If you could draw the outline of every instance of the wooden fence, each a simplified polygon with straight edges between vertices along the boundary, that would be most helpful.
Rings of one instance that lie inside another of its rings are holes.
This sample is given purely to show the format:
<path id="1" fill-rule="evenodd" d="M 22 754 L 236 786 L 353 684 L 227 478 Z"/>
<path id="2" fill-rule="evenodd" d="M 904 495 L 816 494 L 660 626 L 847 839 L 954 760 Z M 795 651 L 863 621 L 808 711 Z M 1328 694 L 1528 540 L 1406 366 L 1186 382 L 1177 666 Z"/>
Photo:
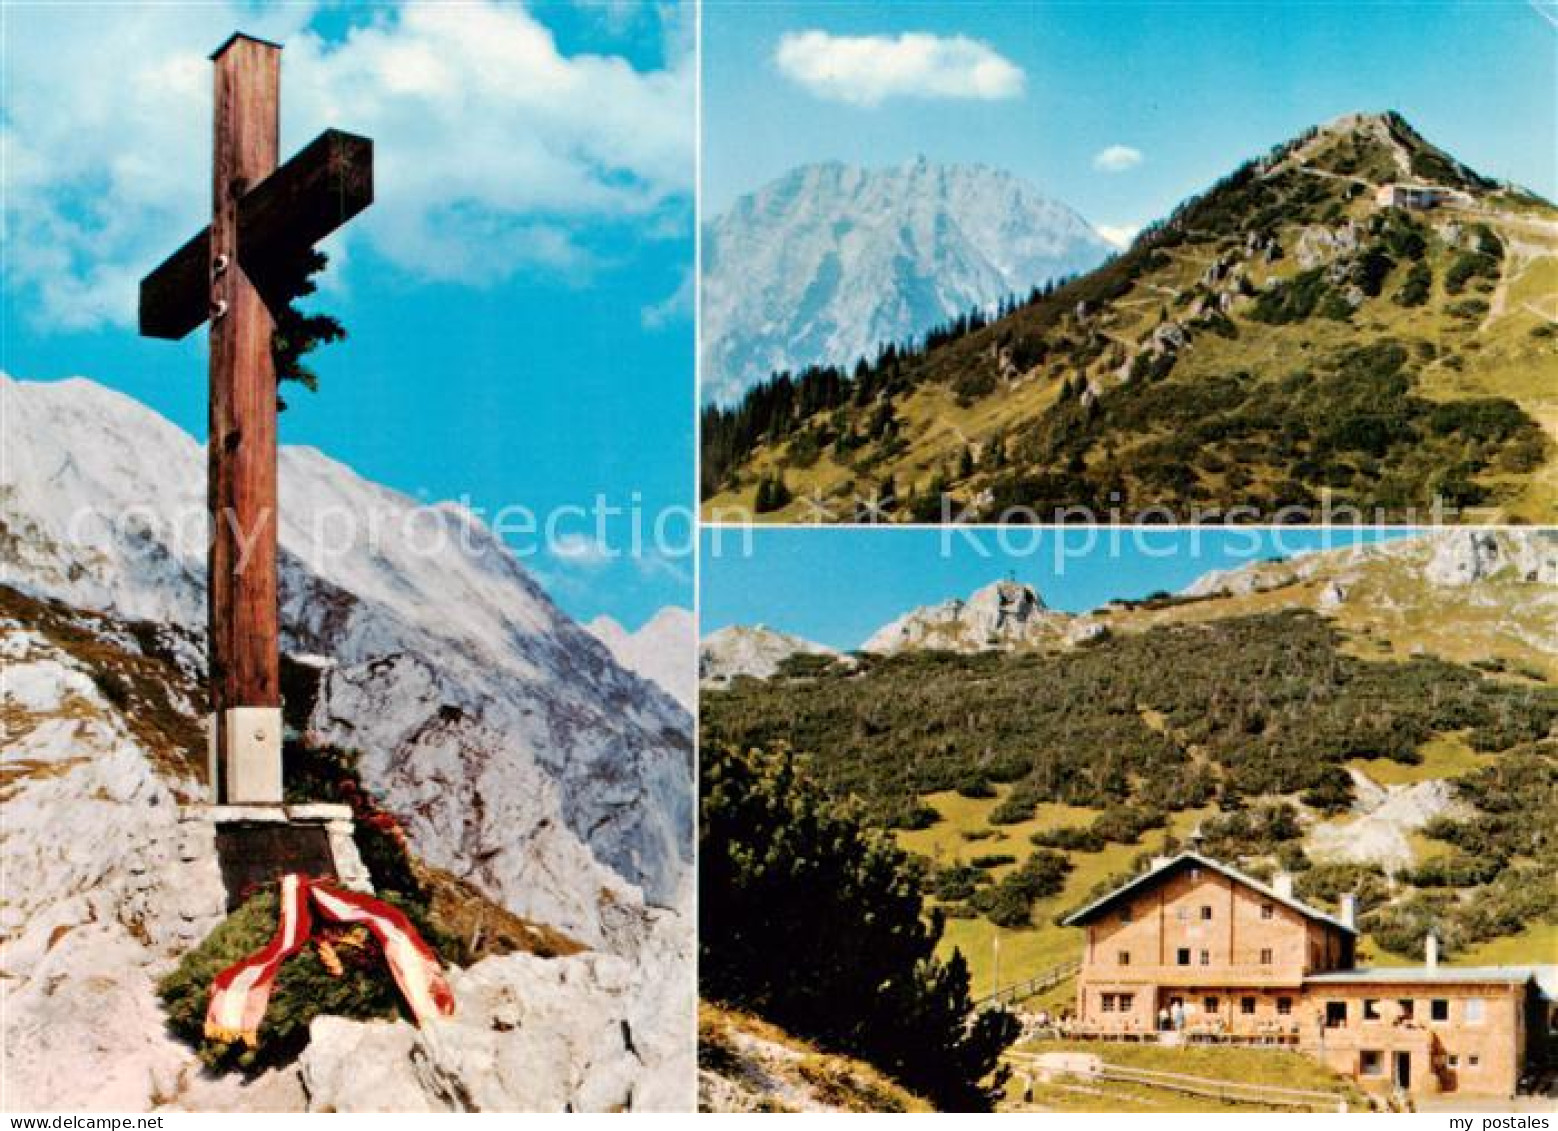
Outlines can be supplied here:
<path id="1" fill-rule="evenodd" d="M 1075 960 L 1049 969 L 1038 975 L 1003 987 L 973 1001 L 975 1011 L 1014 1004 L 1050 989 L 1075 976 L 1080 971 L 1081 961 Z"/>
<path id="2" fill-rule="evenodd" d="M 1085 1078 L 1140 1085 L 1228 1103 L 1281 1107 L 1320 1112 L 1347 1110 L 1347 1097 L 1342 1093 L 1239 1082 L 1178 1073 L 1132 1068 L 1100 1061 L 1097 1072 L 1071 1070 L 1065 1068 L 1041 1069 Z M 1010 1052 L 1004 1057 L 1030 1075 L 1040 1070 L 1039 1054 Z"/>

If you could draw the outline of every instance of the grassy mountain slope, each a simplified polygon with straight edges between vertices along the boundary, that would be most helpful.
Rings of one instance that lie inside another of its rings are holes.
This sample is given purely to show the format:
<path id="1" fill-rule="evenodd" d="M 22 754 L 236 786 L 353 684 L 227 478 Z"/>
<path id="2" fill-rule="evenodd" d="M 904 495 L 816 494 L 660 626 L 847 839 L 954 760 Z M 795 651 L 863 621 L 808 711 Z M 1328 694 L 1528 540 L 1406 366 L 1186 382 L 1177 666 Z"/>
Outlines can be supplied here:
<path id="1" fill-rule="evenodd" d="M 1041 1040 L 1020 1045 L 1020 1053 L 1065 1053 L 1100 1056 L 1111 1066 L 1282 1088 L 1293 1088 L 1330 1093 L 1347 1102 L 1349 1111 L 1368 1111 L 1368 1102 L 1354 1082 L 1335 1073 L 1308 1056 L 1289 1050 L 1212 1047 L 1166 1047 L 1154 1044 L 1101 1046 L 1096 1042 Z M 1254 1102 L 1232 1102 L 1173 1092 L 1140 1084 L 1062 1076 L 1048 1081 L 1041 1072 L 1030 1071 L 1014 1077 L 1007 1089 L 1008 1102 L 1002 1110 L 1088 1112 L 1158 1112 L 1235 1113 L 1266 1110 L 1293 1111 Z"/>
<path id="2" fill-rule="evenodd" d="M 1257 872 L 1294 869 L 1305 897 L 1330 906 L 1347 889 L 1361 894 L 1370 961 L 1416 961 L 1426 929 L 1436 925 L 1456 962 L 1541 961 L 1558 931 L 1558 855 L 1557 824 L 1558 791 L 1558 594 L 1533 569 L 1548 545 L 1539 535 L 1455 533 L 1254 565 L 1197 586 L 1189 595 L 1107 606 L 1086 615 L 1106 632 L 1082 645 L 1051 644 L 971 655 L 919 652 L 867 659 L 854 669 L 808 664 L 704 694 L 704 740 L 764 744 L 782 740 L 815 755 L 817 771 L 838 795 L 857 795 L 924 864 L 926 890 L 949 917 L 942 947 L 965 953 L 976 995 L 1076 957 L 1079 935 L 1055 920 L 1200 826 L 1212 850 Z M 1335 843 L 1406 843 L 1405 856 L 1337 857 Z M 1456 572 L 1474 544 L 1503 563 L 1469 579 Z M 1055 851 L 1065 859 L 1058 875 L 1024 869 Z"/>
<path id="3" fill-rule="evenodd" d="M 778 377 L 729 410 L 706 409 L 703 427 L 705 513 L 758 510 L 765 518 L 822 521 L 856 518 L 859 500 L 876 498 L 883 519 L 932 521 L 950 513 L 988 519 L 1051 520 L 1058 508 L 1216 510 L 1245 507 L 1268 519 L 1287 506 L 1313 507 L 1323 498 L 1399 519 L 1439 498 L 1465 518 L 1542 521 L 1558 514 L 1558 208 L 1476 174 L 1428 143 L 1396 114 L 1350 116 L 1300 137 L 1247 164 L 1143 233 L 1127 252 L 1057 290 L 1038 292 L 991 323 L 977 315 L 932 334 L 922 348 L 891 348 L 846 374 L 831 369 Z M 1434 184 L 1457 195 L 1428 212 L 1381 206 L 1376 189 L 1393 183 Z"/>
<path id="4" fill-rule="evenodd" d="M 864 1061 L 825 1052 L 770 1023 L 748 1014 L 704 1002 L 699 1005 L 699 1110 L 718 1112 L 926 1112 L 933 1108 Z"/>

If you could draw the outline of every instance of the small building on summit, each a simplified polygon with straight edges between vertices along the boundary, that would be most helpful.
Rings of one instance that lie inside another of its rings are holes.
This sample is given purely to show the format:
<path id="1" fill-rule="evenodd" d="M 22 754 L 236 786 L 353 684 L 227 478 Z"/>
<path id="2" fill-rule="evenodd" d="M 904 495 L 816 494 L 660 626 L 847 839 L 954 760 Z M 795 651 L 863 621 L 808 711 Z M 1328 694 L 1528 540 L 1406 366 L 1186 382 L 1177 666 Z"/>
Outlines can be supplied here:
<path id="1" fill-rule="evenodd" d="M 1378 207 L 1393 207 L 1411 210 L 1426 210 L 1449 204 L 1466 204 L 1470 202 L 1470 196 L 1463 191 L 1437 186 L 1393 183 L 1380 186 L 1376 191 L 1375 200 Z"/>
<path id="2" fill-rule="evenodd" d="M 1550 1007 L 1531 967 L 1442 967 L 1432 937 L 1424 967 L 1363 969 L 1356 965 L 1357 934 L 1352 897 L 1343 897 L 1340 915 L 1331 915 L 1294 898 L 1291 877 L 1279 875 L 1269 886 L 1221 862 L 1192 851 L 1156 860 L 1148 871 L 1071 915 L 1065 923 L 1087 930 L 1077 987 L 1079 1028 L 1102 1035 L 1150 1034 L 1170 1029 L 1170 1039 L 1248 1041 L 1297 1048 L 1373 1090 L 1513 1096 L 1527 1065 L 1546 1038 Z"/>

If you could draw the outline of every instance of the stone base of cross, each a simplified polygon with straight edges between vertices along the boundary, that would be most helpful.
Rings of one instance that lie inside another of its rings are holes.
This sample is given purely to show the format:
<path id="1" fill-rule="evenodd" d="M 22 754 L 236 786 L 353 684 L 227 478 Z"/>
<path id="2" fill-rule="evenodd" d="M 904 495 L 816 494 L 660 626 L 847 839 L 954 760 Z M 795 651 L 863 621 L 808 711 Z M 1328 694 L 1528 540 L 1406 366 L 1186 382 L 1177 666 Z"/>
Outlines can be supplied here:
<path id="1" fill-rule="evenodd" d="M 178 340 L 206 321 L 210 323 L 208 493 L 211 534 L 208 576 L 208 690 L 212 708 L 209 762 L 212 800 L 224 803 L 278 805 L 283 801 L 277 555 L 277 380 L 272 352 L 276 310 L 304 265 L 311 247 L 369 205 L 373 196 L 371 141 L 329 129 L 278 169 L 280 46 L 237 33 L 214 53 L 213 221 L 141 282 L 139 318 L 142 335 Z"/>
<path id="2" fill-rule="evenodd" d="M 192 807 L 188 816 L 213 828 L 213 840 L 229 911 L 236 909 L 253 890 L 289 872 L 336 880 L 347 889 L 371 893 L 374 885 L 355 844 L 353 812 L 348 805 L 313 803 L 296 805 L 215 805 Z"/>

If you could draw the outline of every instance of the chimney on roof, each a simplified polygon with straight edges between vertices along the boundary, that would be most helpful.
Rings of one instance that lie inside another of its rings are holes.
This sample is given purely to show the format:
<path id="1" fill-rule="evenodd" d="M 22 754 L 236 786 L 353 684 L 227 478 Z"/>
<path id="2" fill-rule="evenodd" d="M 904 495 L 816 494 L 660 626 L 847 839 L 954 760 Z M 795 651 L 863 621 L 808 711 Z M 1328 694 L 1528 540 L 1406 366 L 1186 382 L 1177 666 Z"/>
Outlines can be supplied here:
<path id="1" fill-rule="evenodd" d="M 1435 933 L 1431 932 L 1426 936 L 1425 945 L 1425 965 L 1430 970 L 1437 969 L 1439 961 L 1439 941 Z"/>
<path id="2" fill-rule="evenodd" d="M 1349 928 L 1356 928 L 1356 895 L 1350 892 L 1340 895 L 1340 918 L 1342 923 Z"/>
<path id="3" fill-rule="evenodd" d="M 1287 899 L 1293 899 L 1294 883 L 1292 874 L 1287 872 L 1278 872 L 1273 876 L 1272 887 L 1276 894 Z"/>

